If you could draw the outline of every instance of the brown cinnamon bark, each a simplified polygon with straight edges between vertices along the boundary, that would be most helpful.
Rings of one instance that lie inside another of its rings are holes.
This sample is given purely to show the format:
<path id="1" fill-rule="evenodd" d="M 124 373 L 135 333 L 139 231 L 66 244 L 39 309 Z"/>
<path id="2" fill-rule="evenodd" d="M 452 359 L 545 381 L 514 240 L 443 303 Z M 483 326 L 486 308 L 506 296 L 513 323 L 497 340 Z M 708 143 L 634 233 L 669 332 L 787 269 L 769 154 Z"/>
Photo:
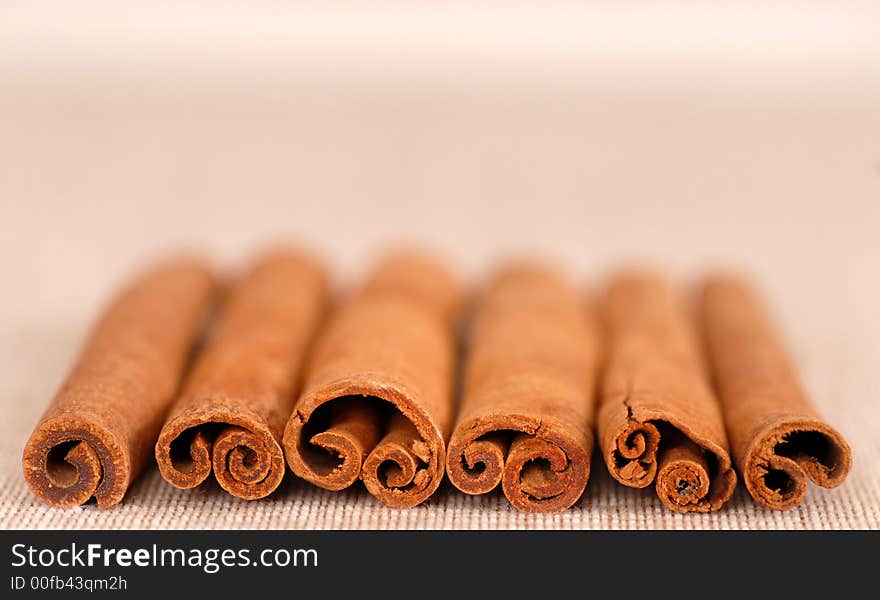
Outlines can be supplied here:
<path id="1" fill-rule="evenodd" d="M 784 348 L 758 298 L 745 282 L 726 276 L 710 277 L 705 283 L 702 298 L 702 324 L 735 460 L 750 493 L 757 502 L 774 509 L 789 509 L 800 503 L 805 497 L 808 478 L 822 487 L 830 488 L 841 484 L 850 470 L 852 461 L 850 448 L 841 435 L 820 417 L 807 398 L 786 355 Z"/>
<path id="2" fill-rule="evenodd" d="M 326 301 L 327 283 L 323 268 L 309 256 L 279 250 L 258 260 L 247 275 L 233 287 L 212 337 L 198 358 L 181 394 L 172 408 L 154 449 L 161 474 L 172 485 L 184 489 L 198 486 L 213 473 L 219 484 L 229 493 L 244 499 L 257 499 L 267 496 L 277 488 L 284 476 L 285 464 L 281 443 L 282 433 L 296 396 L 299 375 L 307 347 L 320 321 Z"/>
<path id="3" fill-rule="evenodd" d="M 449 444 L 447 470 L 450 479 L 457 488 L 469 494 L 487 493 L 500 484 L 511 504 L 522 511 L 547 512 L 566 510 L 579 499 L 588 481 L 593 444 L 593 398 L 597 361 L 597 333 L 586 306 L 570 286 L 550 270 L 535 265 L 507 268 L 493 280 L 479 302 L 470 329 L 464 394 L 459 415 Z"/>
<path id="4" fill-rule="evenodd" d="M 209 270 L 199 262 L 181 259 L 161 265 L 143 274 L 117 296 L 95 326 L 74 368 L 37 425 L 24 450 L 23 457 L 24 476 L 35 495 L 45 502 L 60 507 L 70 507 L 84 503 L 94 496 L 99 507 L 110 507 L 120 502 L 132 481 L 145 465 L 215 291 L 215 283 Z"/>
<path id="5" fill-rule="evenodd" d="M 630 274 L 617 277 L 610 284 L 603 301 L 602 310 L 607 336 L 608 351 L 598 409 L 598 439 L 605 461 L 613 477 L 624 485 L 640 488 L 655 484 L 657 494 L 667 507 L 680 512 L 705 512 L 719 509 L 732 495 L 737 479 L 732 467 L 719 404 L 712 391 L 702 360 L 696 335 L 683 304 L 669 284 L 662 277 L 646 274 Z"/>
<path id="6" fill-rule="evenodd" d="M 421 503 L 435 491 L 444 473 L 445 445 L 451 424 L 454 347 L 453 328 L 461 296 L 454 278 L 440 265 L 427 258 L 413 255 L 399 255 L 378 265 L 360 291 L 342 305 L 320 337 L 308 370 L 304 390 L 286 427 L 283 440 L 285 455 L 294 473 L 323 488 L 340 491 L 361 478 L 369 492 L 391 507 L 408 507 Z"/>

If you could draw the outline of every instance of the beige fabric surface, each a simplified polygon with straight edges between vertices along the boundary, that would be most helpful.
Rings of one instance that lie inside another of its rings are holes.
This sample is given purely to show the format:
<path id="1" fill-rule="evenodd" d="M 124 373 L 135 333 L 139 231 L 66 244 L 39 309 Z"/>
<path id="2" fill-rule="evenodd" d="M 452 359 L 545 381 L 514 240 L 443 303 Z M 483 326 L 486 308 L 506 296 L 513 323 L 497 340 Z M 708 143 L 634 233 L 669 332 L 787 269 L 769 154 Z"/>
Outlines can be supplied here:
<path id="1" fill-rule="evenodd" d="M 497 53 L 480 54 L 476 28 L 437 78 L 414 62 L 380 80 L 372 77 L 419 36 L 396 37 L 360 64 L 356 46 L 347 50 L 309 38 L 348 67 L 342 82 L 339 70 L 285 68 L 295 46 L 275 57 L 251 38 L 210 37 L 212 52 L 179 61 L 176 53 L 197 52 L 203 20 L 192 14 L 192 28 L 167 31 L 168 52 L 156 67 L 142 56 L 151 28 L 165 20 L 121 19 L 119 27 L 140 27 L 133 38 L 69 31 L 60 16 L 52 35 L 37 36 L 39 21 L 15 27 L 0 68 L 0 528 L 694 528 L 729 529 L 880 528 L 880 234 L 880 75 L 877 39 L 865 30 L 880 19 L 855 18 L 860 35 L 827 34 L 795 8 L 799 28 L 790 38 L 762 29 L 763 12 L 744 24 L 764 32 L 755 46 L 735 32 L 706 30 L 697 52 L 656 37 L 647 47 L 582 36 L 607 49 L 567 63 L 562 45 L 546 56 L 528 46 L 554 37 L 518 37 L 516 61 Z M 678 515 L 665 510 L 652 490 L 623 489 L 596 462 L 584 498 L 560 515 L 524 515 L 511 509 L 499 491 L 485 497 L 465 497 L 446 484 L 425 504 L 407 511 L 383 508 L 360 486 L 338 494 L 318 490 L 289 476 L 273 498 L 250 503 L 229 497 L 213 484 L 189 491 L 172 489 L 151 466 L 116 509 L 52 509 L 37 502 L 22 479 L 20 457 L 25 440 L 68 369 L 97 311 L 116 285 L 144 260 L 182 246 L 200 248 L 226 269 L 241 264 L 262 245 L 281 240 L 307 244 L 324 253 L 340 286 L 360 273 L 375 253 L 397 242 L 418 242 L 443 252 L 469 282 L 477 281 L 498 258 L 513 255 L 543 256 L 588 288 L 598 286 L 609 269 L 636 259 L 666 267 L 684 283 L 714 264 L 732 265 L 750 272 L 765 293 L 816 406 L 853 446 L 854 467 L 846 484 L 830 492 L 812 486 L 803 505 L 784 514 L 758 507 L 741 486 L 728 506 L 710 515 Z M 222 43 L 250 43 L 242 54 Z M 732 45 L 713 46 L 716 32 Z M 481 68 L 468 69 L 471 50 Z M 778 14 L 774 28 L 790 22 Z"/>

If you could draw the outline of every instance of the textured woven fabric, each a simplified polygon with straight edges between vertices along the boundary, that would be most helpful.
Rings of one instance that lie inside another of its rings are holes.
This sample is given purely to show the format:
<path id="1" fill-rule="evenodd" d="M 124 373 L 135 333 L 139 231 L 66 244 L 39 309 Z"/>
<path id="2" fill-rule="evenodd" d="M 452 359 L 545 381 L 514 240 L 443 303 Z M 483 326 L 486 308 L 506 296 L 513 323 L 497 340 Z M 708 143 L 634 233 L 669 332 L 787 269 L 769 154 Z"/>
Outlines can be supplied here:
<path id="1" fill-rule="evenodd" d="M 462 102 L 348 107 L 297 106 L 237 98 L 138 100 L 96 95 L 68 98 L 63 110 L 44 92 L 0 93 L 0 229 L 0 528 L 560 528 L 880 528 L 880 386 L 880 332 L 877 260 L 880 255 L 880 102 L 875 98 L 782 99 L 776 102 L 702 100 L 704 104 L 602 101 L 585 95 L 565 105 L 514 103 L 503 95 L 485 106 Z M 831 491 L 811 487 L 804 505 L 784 513 L 756 506 L 742 487 L 720 513 L 681 516 L 664 509 L 653 490 L 633 490 L 617 485 L 597 462 L 583 499 L 559 515 L 524 515 L 510 508 L 499 490 L 486 497 L 466 497 L 445 484 L 426 504 L 405 511 L 384 508 L 360 486 L 338 494 L 319 490 L 289 476 L 272 498 L 250 503 L 230 497 L 213 484 L 185 492 L 167 486 L 151 466 L 116 509 L 100 510 L 93 505 L 63 511 L 37 503 L 22 478 L 20 459 L 23 445 L 74 358 L 93 318 L 114 287 L 142 261 L 179 244 L 200 246 L 227 265 L 241 265 L 261 243 L 281 239 L 310 242 L 324 252 L 337 277 L 358 275 L 371 254 L 398 240 L 420 240 L 446 253 L 465 276 L 480 276 L 500 255 L 541 253 L 591 287 L 620 261 L 639 256 L 669 267 L 684 282 L 718 260 L 751 270 L 772 307 L 815 405 L 852 445 L 855 466 L 845 484 Z"/>

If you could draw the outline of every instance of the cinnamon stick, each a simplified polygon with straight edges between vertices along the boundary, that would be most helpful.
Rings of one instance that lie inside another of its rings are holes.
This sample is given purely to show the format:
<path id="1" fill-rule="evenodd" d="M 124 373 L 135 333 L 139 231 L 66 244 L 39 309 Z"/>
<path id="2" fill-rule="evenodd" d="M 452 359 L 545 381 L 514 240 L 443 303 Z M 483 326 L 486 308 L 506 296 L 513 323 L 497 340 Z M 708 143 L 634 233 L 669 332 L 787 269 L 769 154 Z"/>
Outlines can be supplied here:
<path id="1" fill-rule="evenodd" d="M 426 257 L 400 254 L 378 265 L 359 292 L 342 304 L 319 339 L 307 373 L 304 390 L 285 429 L 283 441 L 285 454 L 294 474 L 330 491 L 346 488 L 360 478 L 370 493 L 391 507 L 415 506 L 430 496 L 441 482 L 445 459 L 445 443 L 451 426 L 454 349 L 453 328 L 461 296 L 453 276 L 441 265 Z"/>
<path id="2" fill-rule="evenodd" d="M 464 394 L 459 415 L 449 444 L 447 470 L 451 483 L 468 494 L 485 494 L 500 484 L 510 503 L 522 511 L 563 511 L 578 501 L 588 481 L 593 443 L 593 393 L 597 362 L 597 334 L 584 303 L 570 286 L 552 271 L 539 266 L 508 267 L 494 278 L 478 303 L 470 328 Z"/>
<path id="3" fill-rule="evenodd" d="M 702 297 L 702 324 L 735 460 L 749 492 L 757 502 L 774 509 L 787 509 L 796 506 L 805 498 L 808 479 L 823 487 L 831 488 L 843 483 L 852 465 L 851 449 L 841 435 L 821 418 L 809 401 L 799 382 L 781 342 L 756 294 L 745 282 L 729 276 L 714 276 L 705 281 Z"/>
<path id="4" fill-rule="evenodd" d="M 132 481 L 145 465 L 175 391 L 215 290 L 213 277 L 204 265 L 193 260 L 179 259 L 156 267 L 140 276 L 117 296 L 95 326 L 73 369 L 39 422 L 25 447 L 22 460 L 25 479 L 36 496 L 47 503 L 61 508 L 83 504 L 94 496 L 99 507 L 110 507 L 120 502 Z"/>
<path id="5" fill-rule="evenodd" d="M 231 494 L 246 499 L 260 499 L 274 491 L 282 480 L 286 469 L 281 443 L 282 433 L 296 397 L 298 378 L 308 344 L 317 328 L 326 301 L 327 281 L 323 268 L 310 257 L 291 251 L 277 251 L 260 258 L 243 278 L 233 286 L 212 337 L 198 358 L 181 394 L 172 408 L 154 449 L 161 475 L 175 487 L 186 489 L 199 485 L 213 473 L 220 486 Z"/>
<path id="6" fill-rule="evenodd" d="M 612 476 L 624 485 L 641 488 L 654 484 L 659 497 L 667 507 L 680 512 L 705 512 L 719 509 L 732 495 L 737 480 L 732 467 L 719 404 L 712 391 L 700 352 L 695 330 L 682 303 L 669 283 L 659 276 L 641 273 L 622 275 L 612 280 L 604 297 L 602 310 L 607 336 L 608 351 L 598 409 L 598 439 L 607 466 Z"/>

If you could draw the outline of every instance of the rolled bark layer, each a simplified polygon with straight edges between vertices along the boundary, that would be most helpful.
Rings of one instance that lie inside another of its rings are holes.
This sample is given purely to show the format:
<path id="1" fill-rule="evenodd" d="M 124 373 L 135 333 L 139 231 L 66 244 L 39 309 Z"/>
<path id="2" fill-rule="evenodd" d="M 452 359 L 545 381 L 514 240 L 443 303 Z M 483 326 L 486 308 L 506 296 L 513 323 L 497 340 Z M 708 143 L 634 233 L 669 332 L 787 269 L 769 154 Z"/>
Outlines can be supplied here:
<path id="1" fill-rule="evenodd" d="M 382 262 L 370 275 L 360 291 L 344 302 L 320 337 L 308 369 L 303 392 L 286 427 L 283 440 L 285 455 L 295 474 L 325 489 L 342 490 L 361 478 L 369 492 L 391 507 L 415 506 L 430 496 L 441 482 L 445 461 L 445 444 L 451 426 L 454 367 L 454 325 L 461 294 L 453 277 L 442 265 L 422 256 L 400 255 Z"/>
<path id="2" fill-rule="evenodd" d="M 232 287 L 213 334 L 198 358 L 160 433 L 155 452 L 161 475 L 172 485 L 184 489 L 198 486 L 213 473 L 216 480 L 230 494 L 246 499 L 262 498 L 273 492 L 283 479 L 285 468 L 281 437 L 297 393 L 298 380 L 306 352 L 324 311 L 327 293 L 327 281 L 323 268 L 310 257 L 293 252 L 279 251 L 265 256 L 256 262 L 248 274 Z"/>
<path id="3" fill-rule="evenodd" d="M 518 266 L 499 273 L 480 299 L 469 330 L 464 396 L 448 449 L 447 472 L 455 487 L 469 494 L 484 494 L 500 485 L 511 504 L 524 512 L 553 512 L 567 509 L 579 499 L 588 481 L 593 444 L 593 394 L 597 361 L 597 334 L 586 305 L 570 286 L 551 271 L 538 266 Z"/>
<path id="4" fill-rule="evenodd" d="M 807 398 L 782 345 L 759 299 L 746 283 L 730 276 L 710 277 L 704 284 L 701 313 L 707 348 L 723 410 L 734 457 L 749 492 L 757 502 L 774 509 L 790 509 L 804 500 L 808 479 L 823 487 L 832 488 L 843 482 L 851 467 L 852 460 L 850 448 L 841 435 L 820 417 Z"/>
<path id="5" fill-rule="evenodd" d="M 680 512 L 704 512 L 717 510 L 731 497 L 736 483 L 719 403 L 713 393 L 701 356 L 697 337 L 684 305 L 664 278 L 648 274 L 628 274 L 616 278 L 610 283 L 602 305 L 608 348 L 598 410 L 598 438 L 604 459 L 612 476 L 624 485 L 641 488 L 654 484 L 659 497 L 667 507 Z"/>
<path id="6" fill-rule="evenodd" d="M 213 277 L 204 265 L 195 261 L 181 259 L 158 266 L 143 274 L 117 296 L 95 326 L 73 369 L 39 422 L 24 449 L 23 466 L 25 478 L 36 497 L 54 506 L 69 507 L 82 504 L 94 496 L 99 507 L 110 507 L 120 502 L 132 481 L 146 464 L 165 415 L 175 393 L 216 289 Z"/>

